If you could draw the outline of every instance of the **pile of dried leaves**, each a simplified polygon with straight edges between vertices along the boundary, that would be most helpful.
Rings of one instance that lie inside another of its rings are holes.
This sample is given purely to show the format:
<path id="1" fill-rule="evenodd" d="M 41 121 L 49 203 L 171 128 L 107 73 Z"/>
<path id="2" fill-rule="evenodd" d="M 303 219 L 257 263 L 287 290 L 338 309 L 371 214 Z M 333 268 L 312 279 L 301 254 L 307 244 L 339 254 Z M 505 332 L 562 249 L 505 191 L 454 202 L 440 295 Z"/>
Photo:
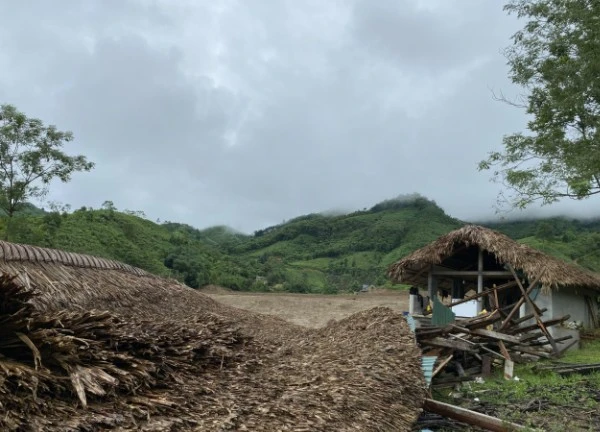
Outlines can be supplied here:
<path id="1" fill-rule="evenodd" d="M 137 307 L 110 311 L 88 310 L 77 307 L 52 311 L 36 307 L 36 296 L 43 287 L 24 287 L 5 274 L 0 281 L 0 430 L 63 431 L 89 431 L 111 429 L 153 431 L 205 430 L 292 431 L 395 431 L 408 430 L 419 415 L 425 393 L 418 349 L 404 319 L 389 309 L 380 308 L 360 313 L 322 329 L 309 331 L 275 319 L 214 305 L 204 310 L 189 310 L 194 305 L 189 299 L 203 294 L 187 289 L 180 299 L 181 319 L 172 313 L 148 315 L 149 307 L 141 297 Z M 176 306 L 178 290 L 169 303 Z M 203 297 L 197 303 L 209 305 Z"/>

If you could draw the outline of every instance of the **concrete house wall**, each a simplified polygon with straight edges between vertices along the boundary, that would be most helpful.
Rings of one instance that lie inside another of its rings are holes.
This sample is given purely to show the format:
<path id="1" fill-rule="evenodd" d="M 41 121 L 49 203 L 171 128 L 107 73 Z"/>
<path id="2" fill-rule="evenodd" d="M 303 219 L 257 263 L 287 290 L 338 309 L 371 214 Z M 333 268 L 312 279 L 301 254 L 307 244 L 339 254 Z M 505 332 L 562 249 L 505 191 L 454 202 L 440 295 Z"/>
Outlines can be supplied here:
<path id="1" fill-rule="evenodd" d="M 585 300 L 586 295 L 595 300 L 598 293 L 589 289 L 559 289 L 552 289 L 552 291 L 546 294 L 540 291 L 533 293 L 532 297 L 539 308 L 547 308 L 547 312 L 544 312 L 543 319 L 554 318 L 558 318 L 570 314 L 570 318 L 565 322 L 580 321 L 584 328 L 593 328 L 593 323 L 592 318 Z M 579 331 L 560 325 L 557 325 L 549 327 L 550 334 L 555 338 L 571 335 L 574 339 L 579 340 Z M 531 309 L 529 306 L 525 308 L 525 314 L 531 313 Z M 571 343 L 572 339 L 571 340 L 564 343 Z M 536 321 L 532 320 L 529 322 L 533 323 Z M 574 348 L 578 346 L 577 343 Z"/>

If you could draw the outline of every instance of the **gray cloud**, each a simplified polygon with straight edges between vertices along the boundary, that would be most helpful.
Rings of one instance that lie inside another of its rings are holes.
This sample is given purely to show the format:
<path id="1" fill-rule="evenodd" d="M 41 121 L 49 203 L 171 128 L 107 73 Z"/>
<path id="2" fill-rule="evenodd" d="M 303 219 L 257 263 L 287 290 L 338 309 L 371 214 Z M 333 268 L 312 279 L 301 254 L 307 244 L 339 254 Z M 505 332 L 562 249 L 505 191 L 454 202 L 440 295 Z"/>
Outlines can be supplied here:
<path id="1" fill-rule="evenodd" d="M 474 0 L 458 1 L 382 0 L 292 1 L 230 0 L 219 2 L 113 0 L 101 2 L 65 0 L 58 9 L 52 2 L 0 2 L 0 100 L 75 133 L 77 139 L 68 150 L 85 154 L 98 163 L 94 172 L 77 175 L 71 183 L 54 185 L 50 199 L 96 207 L 109 198 L 120 208 L 144 210 L 150 217 L 186 222 L 199 227 L 223 223 L 248 232 L 305 213 L 337 208 L 362 208 L 403 193 L 418 192 L 437 201 L 451 214 L 465 219 L 491 217 L 498 187 L 476 170 L 476 163 L 501 143 L 502 135 L 523 128 L 524 118 L 520 112 L 492 100 L 489 88 L 515 91 L 506 78 L 505 62 L 499 52 L 520 24 L 503 13 L 499 4 Z M 569 211 L 585 213 L 590 205 L 567 203 L 543 212 Z"/>

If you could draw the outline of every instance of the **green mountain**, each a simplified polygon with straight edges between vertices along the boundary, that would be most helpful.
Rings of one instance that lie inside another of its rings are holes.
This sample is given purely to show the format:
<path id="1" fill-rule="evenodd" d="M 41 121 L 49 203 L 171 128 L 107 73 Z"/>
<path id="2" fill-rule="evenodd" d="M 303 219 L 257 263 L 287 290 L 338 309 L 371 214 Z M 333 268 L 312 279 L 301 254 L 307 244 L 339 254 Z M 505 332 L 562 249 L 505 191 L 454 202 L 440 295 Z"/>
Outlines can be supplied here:
<path id="1" fill-rule="evenodd" d="M 129 212 L 125 213 L 110 209 L 95 210 L 82 208 L 71 213 L 54 211 L 38 216 L 25 214 L 14 218 L 11 229 L 11 241 L 94 255 L 121 261 L 161 276 L 174 277 L 195 288 L 210 283 L 218 283 L 238 289 L 246 288 L 248 280 L 252 278 L 250 274 L 251 268 L 222 252 L 222 248 L 204 240 L 202 232 L 186 225 L 173 223 L 157 224 Z M 4 234 L 6 229 L 6 219 L 0 219 L 0 233 Z M 225 244 L 224 236 L 220 240 Z M 216 230 L 211 228 L 208 233 Z"/>
<path id="2" fill-rule="evenodd" d="M 433 202 L 419 196 L 384 201 L 367 210 L 338 215 L 310 214 L 246 235 L 222 226 L 199 230 L 188 225 L 169 222 L 158 224 L 142 218 L 140 212 L 119 212 L 110 205 L 100 210 L 82 208 L 73 212 L 59 211 L 44 212 L 31 207 L 14 219 L 11 228 L 11 241 L 56 248 L 119 260 L 159 275 L 177 278 L 192 287 L 215 284 L 238 290 L 267 290 L 299 292 L 334 292 L 358 290 L 363 284 L 390 285 L 385 276 L 386 268 L 394 261 L 465 223 L 449 216 Z M 585 221 L 561 218 L 482 224 L 501 231 L 522 242 L 569 261 L 600 272 L 600 219 Z M 0 234 L 5 232 L 6 220 L 0 217 Z"/>
<path id="3" fill-rule="evenodd" d="M 364 284 L 382 285 L 386 283 L 385 273 L 388 265 L 408 253 L 426 244 L 441 234 L 461 226 L 461 222 L 448 216 L 434 203 L 422 197 L 403 200 L 399 199 L 385 201 L 368 210 L 360 211 L 344 215 L 330 216 L 315 214 L 299 217 L 285 223 L 255 232 L 254 236 L 239 244 L 230 253 L 247 260 L 254 259 L 258 261 L 263 283 L 270 287 L 281 286 L 286 290 L 300 292 L 308 291 L 331 292 L 342 290 L 356 290 Z"/>

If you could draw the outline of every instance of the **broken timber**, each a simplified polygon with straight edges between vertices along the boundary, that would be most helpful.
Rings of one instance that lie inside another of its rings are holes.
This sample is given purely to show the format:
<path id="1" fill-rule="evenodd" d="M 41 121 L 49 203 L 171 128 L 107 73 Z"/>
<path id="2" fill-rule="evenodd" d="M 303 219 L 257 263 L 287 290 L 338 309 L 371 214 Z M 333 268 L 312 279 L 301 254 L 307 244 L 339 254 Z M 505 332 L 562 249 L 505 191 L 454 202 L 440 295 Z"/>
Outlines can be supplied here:
<path id="1" fill-rule="evenodd" d="M 427 398 L 424 404 L 424 410 L 446 417 L 451 418 L 460 422 L 486 429 L 490 431 L 499 432 L 524 431 L 527 427 L 509 422 L 487 415 L 449 404 Z"/>
<path id="2" fill-rule="evenodd" d="M 543 358 L 547 359 L 559 356 L 577 341 L 567 342 L 573 336 L 566 336 L 554 339 L 547 328 L 562 323 L 570 318 L 568 314 L 558 318 L 541 319 L 547 308 L 539 308 L 529 296 L 539 280 L 535 279 L 525 288 L 514 270 L 509 268 L 514 280 L 499 286 L 494 285 L 492 288 L 451 304 L 451 306 L 484 296 L 488 297 L 493 310 L 470 318 L 459 318 L 449 322 L 440 323 L 436 326 L 425 324 L 415 330 L 417 340 L 425 355 L 434 355 L 438 357 L 432 386 L 443 386 L 456 382 L 458 373 L 461 381 L 485 373 L 484 358 L 491 358 L 494 363 L 506 361 L 524 362 Z M 521 295 L 519 300 L 507 307 L 501 308 L 497 291 L 518 285 Z M 527 304 L 530 313 L 521 317 L 516 315 L 523 304 Z"/>

